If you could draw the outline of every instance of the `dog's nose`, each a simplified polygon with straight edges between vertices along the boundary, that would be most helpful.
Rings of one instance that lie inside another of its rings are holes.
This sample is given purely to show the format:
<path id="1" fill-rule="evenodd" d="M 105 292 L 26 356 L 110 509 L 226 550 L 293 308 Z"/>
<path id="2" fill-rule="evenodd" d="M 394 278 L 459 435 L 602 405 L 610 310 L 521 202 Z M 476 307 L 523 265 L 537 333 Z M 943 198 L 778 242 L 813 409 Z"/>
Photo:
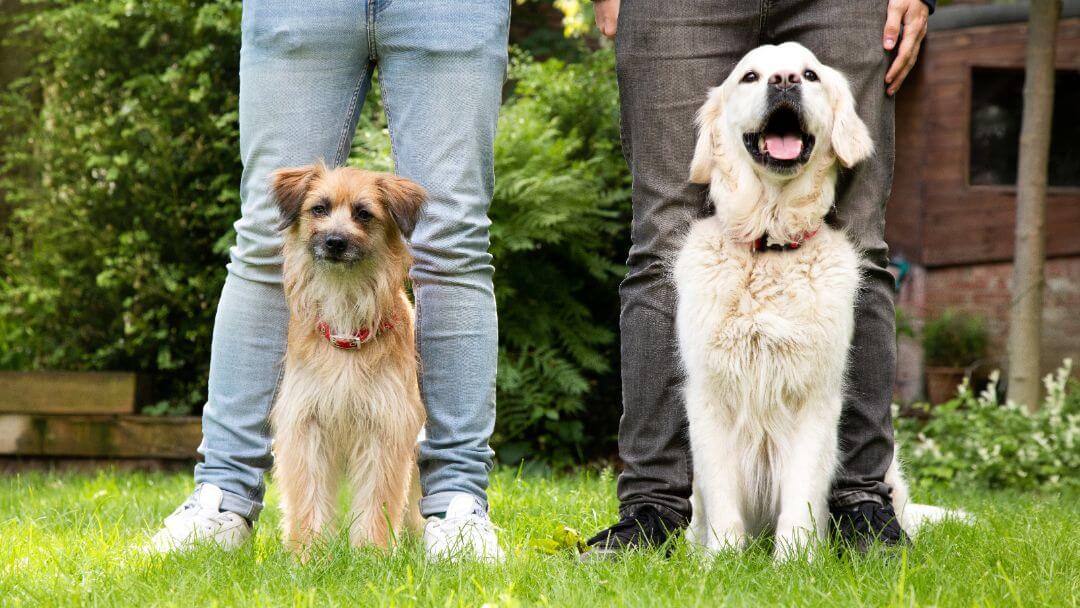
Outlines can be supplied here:
<path id="1" fill-rule="evenodd" d="M 801 82 L 801 78 L 797 72 L 788 71 L 774 73 L 769 79 L 769 84 L 781 90 L 787 90 L 793 88 Z"/>
<path id="2" fill-rule="evenodd" d="M 331 234 L 326 237 L 324 242 L 327 252 L 339 254 L 346 250 L 348 243 L 347 239 L 344 236 L 336 234 Z"/>

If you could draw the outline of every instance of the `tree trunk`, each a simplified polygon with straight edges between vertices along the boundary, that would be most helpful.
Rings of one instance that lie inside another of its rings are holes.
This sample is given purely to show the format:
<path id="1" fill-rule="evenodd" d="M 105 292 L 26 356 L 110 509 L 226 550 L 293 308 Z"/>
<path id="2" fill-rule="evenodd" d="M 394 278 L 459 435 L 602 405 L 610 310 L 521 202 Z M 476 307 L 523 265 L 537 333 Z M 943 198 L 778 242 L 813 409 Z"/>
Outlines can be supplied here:
<path id="1" fill-rule="evenodd" d="M 1049 153 L 1054 95 L 1054 54 L 1057 24 L 1061 8 L 1060 0 L 1033 0 L 1030 5 L 1023 100 L 1023 110 L 1017 178 L 1017 213 L 1008 346 L 1008 398 L 1033 410 L 1039 408 L 1041 363 L 1040 359 L 1045 255 L 1045 211 Z"/>

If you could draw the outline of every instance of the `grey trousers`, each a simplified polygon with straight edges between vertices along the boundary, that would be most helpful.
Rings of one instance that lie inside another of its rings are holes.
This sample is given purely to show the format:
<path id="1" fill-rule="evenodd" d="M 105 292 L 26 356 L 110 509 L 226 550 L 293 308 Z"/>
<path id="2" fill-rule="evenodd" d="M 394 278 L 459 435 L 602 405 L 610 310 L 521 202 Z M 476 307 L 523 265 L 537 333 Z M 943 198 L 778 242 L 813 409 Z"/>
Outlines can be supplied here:
<path id="1" fill-rule="evenodd" d="M 670 264 L 692 219 L 709 211 L 703 188 L 687 182 L 695 140 L 694 116 L 709 88 L 719 85 L 745 53 L 762 44 L 796 41 L 811 49 L 821 61 L 844 72 L 851 84 L 859 114 L 869 127 L 877 154 L 840 178 L 833 224 L 845 228 L 863 253 L 863 286 L 857 303 L 855 334 L 850 354 L 849 383 L 840 428 L 841 463 L 831 497 L 833 504 L 889 500 L 890 490 L 883 478 L 894 454 L 890 407 L 895 369 L 895 339 L 892 277 L 887 271 L 888 255 L 884 235 L 884 209 L 891 185 L 894 153 L 894 107 L 884 91 L 884 77 L 890 60 L 881 43 L 888 3 L 841 0 L 762 0 L 753 3 L 728 0 L 622 0 L 616 40 L 617 67 L 622 109 L 623 151 L 633 176 L 633 219 L 627 275 L 620 288 L 621 304 L 623 411 L 619 433 L 619 451 L 625 467 L 617 486 L 622 513 L 643 502 L 656 505 L 678 518 L 689 518 L 692 470 L 674 329 L 675 293 L 669 277 Z"/>

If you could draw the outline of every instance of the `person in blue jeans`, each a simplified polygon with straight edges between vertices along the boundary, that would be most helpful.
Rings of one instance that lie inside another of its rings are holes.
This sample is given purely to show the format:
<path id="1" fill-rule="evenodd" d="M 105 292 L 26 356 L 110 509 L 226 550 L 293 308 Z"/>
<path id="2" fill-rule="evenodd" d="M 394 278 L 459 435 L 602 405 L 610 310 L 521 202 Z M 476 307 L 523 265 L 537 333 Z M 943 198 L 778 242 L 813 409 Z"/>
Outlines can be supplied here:
<path id="1" fill-rule="evenodd" d="M 172 514 L 151 541 L 151 550 L 172 552 L 208 540 L 232 549 L 248 538 L 263 506 L 264 477 L 272 462 L 268 417 L 282 370 L 288 312 L 282 288 L 279 217 L 269 191 L 269 174 L 277 168 L 309 164 L 321 159 L 333 167 L 346 162 L 362 105 L 377 67 L 397 172 L 423 185 L 430 194 L 411 239 L 418 348 L 422 363 L 420 386 L 429 419 L 419 453 L 425 547 L 434 559 L 467 554 L 484 560 L 502 557 L 487 511 L 486 488 L 494 454 L 488 444 L 494 426 L 497 325 L 487 212 L 493 189 L 493 145 L 506 68 L 510 8 L 508 0 L 247 0 L 243 3 L 240 91 L 241 216 L 214 327 L 207 403 L 203 415 L 202 461 L 195 469 L 196 491 Z"/>

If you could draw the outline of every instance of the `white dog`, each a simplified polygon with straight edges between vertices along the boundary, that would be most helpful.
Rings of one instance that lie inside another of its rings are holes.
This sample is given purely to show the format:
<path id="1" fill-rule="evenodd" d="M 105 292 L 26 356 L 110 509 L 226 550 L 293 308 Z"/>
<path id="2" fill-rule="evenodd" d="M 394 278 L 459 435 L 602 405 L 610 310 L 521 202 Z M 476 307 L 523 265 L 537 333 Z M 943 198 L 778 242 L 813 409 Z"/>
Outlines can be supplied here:
<path id="1" fill-rule="evenodd" d="M 838 429 L 844 386 L 845 364 L 853 330 L 855 299 L 860 280 L 859 255 L 843 233 L 823 223 L 833 204 L 838 165 L 853 166 L 873 154 L 873 145 L 843 74 L 820 63 L 810 51 L 795 43 L 761 47 L 744 56 L 725 83 L 711 90 L 698 116 L 699 136 L 690 171 L 692 182 L 709 184 L 716 214 L 693 225 L 675 265 L 678 296 L 677 327 L 681 356 L 687 373 L 686 400 L 695 476 L 692 539 L 711 551 L 742 546 L 748 537 L 774 530 L 777 558 L 808 554 L 825 532 L 828 519 L 827 499 L 838 458 Z M 902 524 L 911 534 L 922 520 L 942 518 L 945 510 L 907 504 L 907 489 L 895 461 L 886 480 L 893 488 L 894 505 Z"/>

